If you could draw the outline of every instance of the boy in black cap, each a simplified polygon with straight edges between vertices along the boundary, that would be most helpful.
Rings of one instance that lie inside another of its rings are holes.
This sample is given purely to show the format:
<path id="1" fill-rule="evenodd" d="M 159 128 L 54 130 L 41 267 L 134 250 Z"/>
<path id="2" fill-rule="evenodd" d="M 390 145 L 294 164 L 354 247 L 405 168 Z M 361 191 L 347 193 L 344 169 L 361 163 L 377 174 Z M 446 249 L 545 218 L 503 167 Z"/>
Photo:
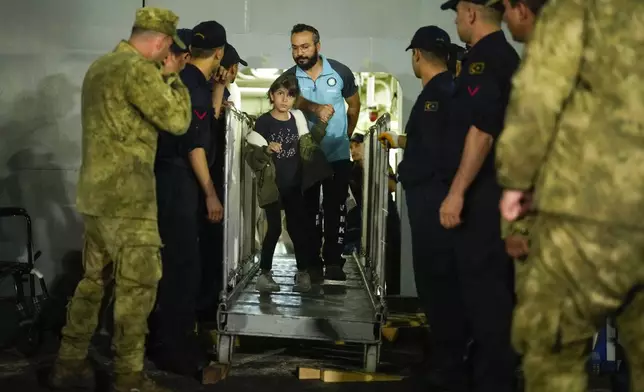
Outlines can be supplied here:
<path id="1" fill-rule="evenodd" d="M 193 375 L 205 364 L 206 354 L 199 346 L 197 338 L 194 332 L 198 292 L 201 281 L 201 262 L 199 248 L 199 227 L 200 215 L 206 215 L 211 222 L 220 222 L 223 216 L 223 208 L 210 175 L 209 164 L 214 158 L 211 140 L 211 130 L 214 113 L 212 103 L 212 92 L 208 81 L 220 64 L 226 43 L 226 32 L 223 26 L 215 21 L 206 21 L 192 28 L 191 59 L 179 75 L 189 91 L 192 104 L 192 120 L 187 133 L 179 138 L 161 134 L 156 164 L 157 194 L 159 210 L 158 223 L 162 241 L 163 277 L 159 287 L 154 338 L 156 345 L 151 353 L 157 367 L 180 374 Z"/>
<path id="2" fill-rule="evenodd" d="M 164 73 L 178 73 L 183 70 L 190 57 L 190 46 L 192 35 L 192 31 L 189 29 L 178 29 L 177 32 L 178 37 L 185 43 L 183 48 L 173 42 L 170 48 L 170 52 L 164 61 Z"/>
<path id="3" fill-rule="evenodd" d="M 499 204 L 501 190 L 496 181 L 495 158 L 495 143 L 502 130 L 511 87 L 511 79 L 519 63 L 519 56 L 506 39 L 501 27 L 503 8 L 501 2 L 487 6 L 488 0 L 452 1 L 443 4 L 442 9 L 455 9 L 457 30 L 460 40 L 472 46 L 463 59 L 451 105 L 443 159 L 449 189 L 439 211 L 441 225 L 454 232 L 457 243 L 456 249 L 457 283 L 444 294 L 445 298 L 462 298 L 463 303 L 459 311 L 458 304 L 453 304 L 450 315 L 460 315 L 461 321 L 454 319 L 449 330 L 454 332 L 467 330 L 472 336 L 475 348 L 467 358 L 471 365 L 471 382 L 476 391 L 508 392 L 515 388 L 514 376 L 517 359 L 510 344 L 510 335 L 514 297 L 513 264 L 506 252 L 501 235 Z M 451 346 L 451 355 L 458 356 L 462 349 L 461 344 Z"/>

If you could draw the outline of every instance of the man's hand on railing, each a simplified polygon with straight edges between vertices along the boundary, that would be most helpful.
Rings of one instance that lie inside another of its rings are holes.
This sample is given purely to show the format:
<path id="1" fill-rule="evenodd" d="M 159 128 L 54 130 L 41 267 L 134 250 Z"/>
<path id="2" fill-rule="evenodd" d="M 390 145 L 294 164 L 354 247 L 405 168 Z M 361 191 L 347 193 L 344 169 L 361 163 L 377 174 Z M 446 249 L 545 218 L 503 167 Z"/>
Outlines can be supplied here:
<path id="1" fill-rule="evenodd" d="M 399 136 L 396 132 L 392 131 L 388 131 L 381 133 L 378 137 L 378 139 L 385 148 L 398 148 L 400 147 L 399 142 Z"/>

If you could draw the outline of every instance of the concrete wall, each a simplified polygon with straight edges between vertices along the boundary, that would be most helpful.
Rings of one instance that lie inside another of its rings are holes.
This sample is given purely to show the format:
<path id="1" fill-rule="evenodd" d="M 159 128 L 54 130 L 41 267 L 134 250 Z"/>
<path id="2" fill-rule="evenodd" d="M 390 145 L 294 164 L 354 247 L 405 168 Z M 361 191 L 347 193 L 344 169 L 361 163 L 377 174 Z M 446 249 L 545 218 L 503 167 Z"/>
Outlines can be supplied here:
<path id="1" fill-rule="evenodd" d="M 77 173 L 80 163 L 81 130 L 80 125 L 80 88 L 84 74 L 91 62 L 99 55 L 112 49 L 119 39 L 126 37 L 132 24 L 136 8 L 141 5 L 141 1 L 59 0 L 54 1 L 22 0 L 18 2 L 2 2 L 0 9 L 3 21 L 0 27 L 0 142 L 0 206 L 16 205 L 25 207 L 33 217 L 36 247 L 44 253 L 38 265 L 50 281 L 66 268 L 64 261 L 78 262 L 81 245 L 81 224 L 74 207 Z M 16 220 L 3 220 L 0 225 L 0 258 L 4 260 L 24 255 L 24 248 L 16 245 L 25 241 L 22 223 Z M 0 294 L 8 294 L 8 281 L 0 286 Z"/>
<path id="2" fill-rule="evenodd" d="M 85 70 L 97 56 L 113 48 L 119 39 L 126 37 L 132 24 L 135 9 L 141 5 L 140 0 L 59 0 L 53 1 L 23 0 L 19 2 L 4 2 L 0 6 L 3 22 L 0 26 L 0 138 L 0 205 L 20 205 L 26 207 L 34 218 L 37 247 L 43 251 L 42 270 L 50 280 L 64 269 L 62 260 L 71 253 L 76 257 L 81 247 L 81 225 L 74 209 L 75 183 L 80 162 L 80 145 L 79 90 Z M 403 112 L 405 119 L 421 86 L 410 70 L 409 55 L 403 51 L 417 27 L 434 23 L 444 28 L 457 40 L 452 12 L 439 11 L 441 0 L 403 0 L 397 3 L 387 0 L 183 0 L 146 0 L 146 5 L 172 8 L 181 18 L 180 27 L 191 27 L 205 19 L 216 19 L 227 28 L 229 39 L 252 67 L 283 68 L 292 66 L 288 33 L 293 24 L 301 22 L 315 25 L 320 30 L 323 53 L 344 63 L 355 71 L 378 71 L 390 73 L 399 80 L 404 94 Z M 8 244 L 20 240 L 15 224 L 0 225 L 0 258 L 22 253 Z M 406 281 L 410 283 L 408 228 L 405 223 L 403 231 Z"/>

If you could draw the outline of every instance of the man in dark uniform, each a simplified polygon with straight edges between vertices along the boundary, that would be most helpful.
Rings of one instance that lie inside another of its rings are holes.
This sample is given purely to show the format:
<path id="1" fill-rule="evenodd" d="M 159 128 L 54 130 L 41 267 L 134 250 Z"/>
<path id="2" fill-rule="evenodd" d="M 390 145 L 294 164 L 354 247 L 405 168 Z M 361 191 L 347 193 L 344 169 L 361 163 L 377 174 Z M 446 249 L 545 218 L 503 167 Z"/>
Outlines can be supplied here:
<path id="1" fill-rule="evenodd" d="M 210 174 L 219 199 L 223 206 L 225 194 L 224 183 L 226 141 L 226 119 L 224 107 L 229 104 L 228 99 L 230 95 L 228 88 L 234 82 L 238 72 L 239 64 L 247 66 L 247 62 L 241 58 L 236 50 L 231 44 L 227 43 L 224 55 L 219 66 L 225 70 L 226 77 L 222 80 L 211 79 L 213 113 L 214 117 L 212 124 L 211 137 L 212 144 L 211 149 L 213 155 L 210 167 Z M 201 220 L 200 237 L 200 245 L 202 264 L 202 279 L 199 297 L 199 321 L 204 322 L 216 321 L 216 315 L 218 303 L 218 295 L 222 289 L 223 255 L 223 222 L 212 222 L 205 218 Z"/>
<path id="2" fill-rule="evenodd" d="M 180 74 L 182 80 L 189 90 L 192 106 L 192 118 L 189 130 L 184 136 L 178 137 L 167 134 L 160 135 L 156 164 L 157 194 L 159 209 L 159 229 L 164 246 L 162 250 L 163 276 L 159 289 L 156 315 L 154 319 L 154 348 L 150 353 L 159 368 L 177 373 L 190 375 L 196 373 L 203 364 L 205 353 L 200 348 L 195 334 L 196 306 L 201 277 L 199 246 L 199 225 L 200 201 L 205 193 L 208 219 L 215 222 L 222 220 L 223 209 L 209 173 L 208 162 L 211 146 L 211 131 L 213 115 L 212 94 L 208 81 L 223 57 L 226 40 L 225 28 L 215 21 L 199 23 L 193 30 L 191 45 L 191 59 Z"/>
<path id="3" fill-rule="evenodd" d="M 428 379 L 432 391 L 464 391 L 464 384 L 457 388 L 458 383 L 464 383 L 463 362 L 467 340 L 466 334 L 452 325 L 463 325 L 459 292 L 453 289 L 458 286 L 454 248 L 454 232 L 442 227 L 439 218 L 439 206 L 448 192 L 449 178 L 443 155 L 450 101 L 454 90 L 453 73 L 449 71 L 447 65 L 452 56 L 456 56 L 456 51 L 447 33 L 436 26 L 424 26 L 416 32 L 407 50 L 412 49 L 412 65 L 415 75 L 422 80 L 423 89 L 412 109 L 404 136 L 388 131 L 379 137 L 393 148 L 405 148 L 404 158 L 398 168 L 398 177 L 405 191 L 411 229 L 414 272 L 418 295 L 431 327 L 430 343 L 431 348 L 426 359 L 429 370 Z"/>
<path id="4" fill-rule="evenodd" d="M 177 29 L 177 35 L 184 41 L 185 45 L 183 48 L 174 43 L 170 46 L 170 52 L 164 61 L 164 69 L 166 73 L 171 73 L 173 72 L 178 73 L 183 70 L 190 59 L 190 43 L 192 36 L 192 31 L 189 29 Z"/>
<path id="5" fill-rule="evenodd" d="M 450 0 L 442 5 L 442 9 L 456 10 L 456 25 L 460 39 L 472 46 L 462 61 L 450 112 L 449 128 L 444 159 L 449 174 L 450 188 L 440 208 L 440 222 L 447 229 L 458 229 L 457 264 L 459 285 L 464 306 L 463 313 L 466 323 L 453 325 L 454 332 L 460 328 L 469 331 L 475 341 L 469 356 L 472 372 L 472 390 L 502 392 L 513 390 L 516 359 L 510 344 L 510 332 L 514 295 L 512 263 L 505 251 L 500 231 L 500 217 L 498 203 L 502 191 L 496 181 L 494 158 L 494 146 L 503 126 L 506 107 L 508 103 L 512 76 L 519 64 L 519 56 L 506 39 L 501 29 L 503 6 L 499 3 L 486 7 L 487 0 L 472 0 L 468 1 Z"/>

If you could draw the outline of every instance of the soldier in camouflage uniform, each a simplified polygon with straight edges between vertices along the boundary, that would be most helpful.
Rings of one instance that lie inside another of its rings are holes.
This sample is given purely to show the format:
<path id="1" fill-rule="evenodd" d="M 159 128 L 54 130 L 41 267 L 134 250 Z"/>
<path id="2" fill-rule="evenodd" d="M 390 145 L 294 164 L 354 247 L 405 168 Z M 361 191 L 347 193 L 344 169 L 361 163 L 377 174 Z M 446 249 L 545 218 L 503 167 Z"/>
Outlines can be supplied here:
<path id="1" fill-rule="evenodd" d="M 642 320 L 644 308 L 644 267 L 644 171 L 644 87 L 644 67 L 639 55 L 644 49 L 644 3 L 640 0 L 550 0 L 543 9 L 527 48 L 528 55 L 516 76 L 505 127 L 497 146 L 498 179 L 506 190 L 501 201 L 501 212 L 511 222 L 525 210 L 522 199 L 531 188 L 535 190 L 534 205 L 538 213 L 531 237 L 533 244 L 529 258 L 530 268 L 522 286 L 518 288 L 518 301 L 513 324 L 513 344 L 522 353 L 527 392 L 585 392 L 587 387 L 586 363 L 589 351 L 588 342 L 607 316 L 617 312 L 620 337 L 630 366 L 632 391 L 644 391 L 644 331 Z"/>
<path id="2" fill-rule="evenodd" d="M 156 152 L 158 131 L 162 129 L 177 135 L 185 133 L 190 123 L 191 117 L 188 91 L 176 74 L 163 74 L 161 62 L 167 55 L 172 42 L 185 47 L 176 34 L 178 18 L 172 11 L 156 8 L 142 8 L 137 11 L 130 41 L 121 41 L 114 50 L 96 60 L 87 71 L 82 88 L 82 116 L 83 138 L 82 162 L 77 192 L 77 207 L 85 221 L 85 240 L 83 256 L 84 275 L 68 307 L 67 323 L 62 332 L 63 340 L 50 377 L 50 385 L 56 389 L 90 386 L 93 382 L 93 372 L 86 359 L 91 338 L 97 326 L 99 310 L 107 279 L 115 279 L 114 329 L 113 346 L 116 356 L 114 363 L 115 379 L 113 387 L 114 392 L 164 391 L 143 374 L 144 341 L 147 331 L 147 318 L 155 302 L 158 281 L 161 277 L 160 240 L 157 224 L 157 209 L 153 166 Z"/>

